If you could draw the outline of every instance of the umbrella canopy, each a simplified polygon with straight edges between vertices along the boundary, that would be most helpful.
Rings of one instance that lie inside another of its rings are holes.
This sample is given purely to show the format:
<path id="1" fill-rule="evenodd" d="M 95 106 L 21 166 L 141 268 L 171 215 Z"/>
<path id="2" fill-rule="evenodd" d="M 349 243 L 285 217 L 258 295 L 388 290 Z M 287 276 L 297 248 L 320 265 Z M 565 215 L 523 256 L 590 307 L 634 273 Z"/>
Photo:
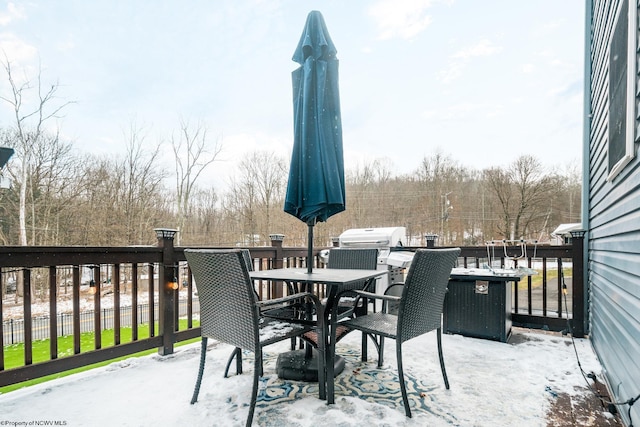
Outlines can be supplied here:
<path id="1" fill-rule="evenodd" d="M 333 215 L 345 210 L 344 162 L 343 158 L 342 131 L 338 84 L 338 61 L 336 57 L 336 49 L 327 30 L 322 14 L 316 10 L 309 13 L 301 38 L 292 59 L 301 66 L 292 73 L 294 117 L 294 141 L 284 211 L 298 218 L 309 226 L 309 252 L 308 267 L 311 272 L 311 254 L 313 242 L 313 227 L 315 223 L 325 221 Z"/>
<path id="2" fill-rule="evenodd" d="M 0 147 L 0 168 L 2 168 L 8 161 L 14 153 L 14 149 L 6 147 Z"/>
<path id="3" fill-rule="evenodd" d="M 344 163 L 343 158 L 342 133 L 338 83 L 338 61 L 336 57 L 336 49 L 330 37 L 321 13 L 313 10 L 308 16 L 299 44 L 293 55 L 293 60 L 301 65 L 292 74 L 294 114 L 294 143 L 284 209 L 288 213 L 311 225 L 321 221 L 325 221 L 331 216 L 345 209 Z"/>

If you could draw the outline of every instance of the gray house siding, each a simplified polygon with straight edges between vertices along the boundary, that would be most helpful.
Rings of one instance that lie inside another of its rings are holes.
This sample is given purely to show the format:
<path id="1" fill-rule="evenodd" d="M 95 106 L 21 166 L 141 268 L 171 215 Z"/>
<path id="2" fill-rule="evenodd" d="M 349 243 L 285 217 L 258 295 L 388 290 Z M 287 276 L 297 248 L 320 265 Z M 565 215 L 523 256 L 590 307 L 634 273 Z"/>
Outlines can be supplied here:
<path id="1" fill-rule="evenodd" d="M 638 78 L 637 71 L 633 73 L 635 82 L 633 115 L 634 141 L 632 152 L 636 155 L 612 179 L 609 162 L 610 78 L 609 73 L 611 40 L 614 33 L 616 16 L 624 0 L 587 0 L 587 7 L 591 6 L 590 45 L 590 97 L 591 115 L 588 143 L 588 167 L 585 192 L 587 210 L 585 221 L 588 227 L 588 259 L 587 276 L 590 293 L 590 334 L 593 346 L 605 370 L 606 378 L 616 401 L 626 401 L 640 394 L 640 163 L 637 153 L 639 137 Z M 627 414 L 628 407 L 618 407 L 627 426 L 632 421 L 640 425 L 640 404 L 632 407 L 631 421 Z M 632 37 L 638 38 L 638 20 L 634 19 Z M 629 7 L 638 8 L 638 0 L 629 0 Z M 640 58 L 636 52 L 634 61 L 636 65 Z"/>

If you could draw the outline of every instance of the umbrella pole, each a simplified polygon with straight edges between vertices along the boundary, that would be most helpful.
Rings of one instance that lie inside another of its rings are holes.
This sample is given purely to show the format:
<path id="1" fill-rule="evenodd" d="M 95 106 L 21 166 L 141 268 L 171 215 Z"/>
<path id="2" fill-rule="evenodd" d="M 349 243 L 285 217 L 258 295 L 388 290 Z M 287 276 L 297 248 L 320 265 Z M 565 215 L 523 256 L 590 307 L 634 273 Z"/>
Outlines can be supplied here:
<path id="1" fill-rule="evenodd" d="M 313 265 L 313 229 L 314 225 L 310 224 L 308 224 L 308 242 L 307 265 L 307 273 L 310 274 L 312 273 Z"/>

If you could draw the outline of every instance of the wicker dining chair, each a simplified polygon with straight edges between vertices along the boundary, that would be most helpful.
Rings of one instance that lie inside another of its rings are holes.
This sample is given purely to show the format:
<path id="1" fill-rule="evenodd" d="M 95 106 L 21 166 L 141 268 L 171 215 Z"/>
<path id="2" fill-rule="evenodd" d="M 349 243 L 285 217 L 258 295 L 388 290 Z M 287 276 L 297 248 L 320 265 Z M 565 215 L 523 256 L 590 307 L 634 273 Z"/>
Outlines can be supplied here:
<path id="1" fill-rule="evenodd" d="M 310 293 L 301 293 L 271 300 L 259 301 L 250 278 L 247 264 L 241 250 L 185 249 L 184 253 L 198 290 L 201 317 L 200 321 L 202 334 L 200 364 L 196 383 L 191 401 L 192 405 L 197 401 L 206 360 L 207 340 L 211 338 L 254 353 L 254 371 L 252 396 L 246 425 L 251 426 L 257 398 L 259 378 L 262 374 L 262 350 L 265 346 L 300 335 L 314 328 L 312 324 L 294 323 L 262 317 L 261 310 L 266 307 L 284 303 L 290 300 L 306 298 L 313 302 L 317 311 L 323 314 L 323 307 L 318 298 Z M 326 394 L 324 375 L 325 370 L 324 347 L 319 353 L 318 363 L 319 381 L 319 397 L 324 399 Z"/>
<path id="2" fill-rule="evenodd" d="M 397 315 L 382 312 L 370 313 L 343 321 L 341 325 L 353 330 L 358 330 L 374 339 L 378 353 L 378 367 L 382 366 L 384 354 L 384 338 L 396 339 L 396 353 L 398 374 L 406 416 L 412 417 L 405 384 L 402 357 L 402 344 L 406 341 L 434 330 L 437 330 L 437 342 L 440 365 L 446 389 L 450 389 L 443 358 L 441 332 L 441 318 L 446 290 L 451 272 L 460 253 L 460 248 L 448 248 L 446 249 L 418 249 L 410 266 L 401 296 L 379 295 L 368 292 L 358 291 L 359 297 L 379 299 L 390 301 L 399 301 L 398 311 Z"/>
<path id="3" fill-rule="evenodd" d="M 378 263 L 378 249 L 374 248 L 330 248 L 328 257 L 327 268 L 334 269 L 349 269 L 376 270 Z M 338 308 L 338 320 L 355 315 L 357 310 L 358 314 L 363 310 L 367 310 L 361 306 L 357 307 L 354 304 L 354 298 L 358 295 L 352 291 L 348 291 L 340 296 L 340 302 Z M 318 348 L 318 329 L 303 334 L 302 338 L 314 347 Z M 336 334 L 336 340 L 338 341 L 351 331 L 348 327 L 338 324 Z M 361 290 L 375 292 L 375 289 L 365 289 L 366 282 L 362 282 L 355 290 Z"/>
<path id="4" fill-rule="evenodd" d="M 242 350 L 240 347 L 236 347 L 230 355 L 224 371 L 224 378 L 228 378 L 228 372 L 232 363 L 235 358 L 236 361 L 236 375 L 243 374 L 242 363 Z M 249 249 L 241 249 L 243 260 L 249 272 L 253 271 L 253 263 L 251 255 Z M 256 295 L 256 299 L 260 299 L 259 298 L 254 286 L 254 292 Z"/>

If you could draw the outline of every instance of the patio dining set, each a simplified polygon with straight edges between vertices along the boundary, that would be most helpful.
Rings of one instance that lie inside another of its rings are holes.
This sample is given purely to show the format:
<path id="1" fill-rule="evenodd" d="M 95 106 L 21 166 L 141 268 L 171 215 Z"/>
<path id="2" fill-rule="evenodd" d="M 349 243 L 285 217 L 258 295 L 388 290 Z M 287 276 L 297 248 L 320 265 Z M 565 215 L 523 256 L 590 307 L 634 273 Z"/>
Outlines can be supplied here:
<path id="1" fill-rule="evenodd" d="M 205 365 L 208 338 L 234 346 L 224 373 L 225 378 L 234 360 L 237 374 L 242 374 L 242 351 L 254 352 L 253 389 L 246 425 L 252 424 L 258 393 L 259 378 L 263 373 L 262 353 L 264 346 L 291 339 L 291 351 L 280 355 L 276 369 L 281 377 L 318 382 L 318 397 L 332 405 L 335 401 L 334 380 L 344 366 L 338 353 L 340 339 L 350 332 L 358 330 L 362 332 L 361 357 L 366 362 L 368 339 L 373 342 L 378 354 L 378 368 L 383 364 L 385 339 L 395 339 L 398 375 L 406 417 L 412 417 L 403 371 L 402 343 L 431 331 L 437 331 L 438 354 L 445 387 L 449 387 L 443 356 L 441 338 L 443 305 L 451 273 L 460 252 L 459 248 L 417 250 L 409 267 L 404 283 L 390 285 L 384 293 L 373 292 L 377 280 L 388 272 L 376 269 L 377 249 L 331 248 L 327 268 L 304 269 L 293 268 L 253 271 L 250 254 L 246 249 L 219 250 L 209 249 L 185 249 L 185 255 L 197 287 L 200 301 L 202 338 L 200 364 L 191 404 L 197 403 Z M 255 284 L 265 280 L 284 282 L 289 294 L 280 298 L 260 300 L 255 290 Z M 326 297 L 322 300 L 312 291 L 314 286 L 324 287 Z M 383 301 L 381 311 L 371 302 L 377 299 Z M 304 348 L 296 350 L 297 342 L 303 343 Z"/>

